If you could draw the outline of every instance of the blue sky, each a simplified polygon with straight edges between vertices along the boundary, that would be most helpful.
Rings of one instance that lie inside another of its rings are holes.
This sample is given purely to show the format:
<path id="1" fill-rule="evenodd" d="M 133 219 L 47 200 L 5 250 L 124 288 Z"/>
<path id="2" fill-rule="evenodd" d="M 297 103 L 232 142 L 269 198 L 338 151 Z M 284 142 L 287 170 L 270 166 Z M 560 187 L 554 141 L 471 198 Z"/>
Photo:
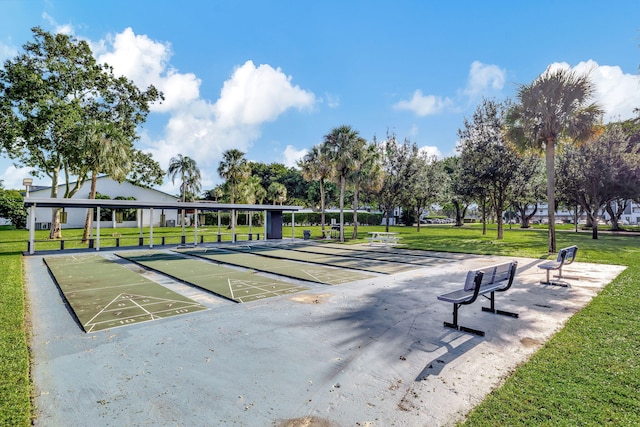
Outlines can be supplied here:
<path id="1" fill-rule="evenodd" d="M 483 96 L 501 100 L 514 95 L 519 84 L 529 83 L 550 66 L 563 66 L 589 72 L 598 89 L 597 99 L 607 111 L 606 121 L 633 117 L 633 108 L 640 107 L 640 19 L 640 1 L 600 1 L 422 1 L 217 1 L 111 0 L 106 2 L 59 0 L 0 0 L 0 62 L 15 56 L 25 42 L 33 40 L 30 28 L 36 25 L 53 32 L 65 32 L 90 42 L 97 58 L 144 87 L 153 83 L 165 93 L 166 102 L 155 106 L 140 134 L 139 148 L 151 152 L 165 169 L 171 157 L 179 153 L 195 158 L 203 174 L 203 188 L 209 189 L 221 181 L 216 172 L 223 151 L 235 147 L 245 152 L 248 160 L 291 165 L 335 126 L 350 124 L 365 138 L 383 140 L 388 129 L 441 156 L 455 155 L 457 132 Z M 6 188 L 19 188 L 28 170 L 14 168 L 6 157 L 0 156 L 0 176 Z M 176 186 L 167 180 L 160 189 L 176 193 Z M 49 185 L 47 178 L 36 179 L 34 184 Z"/>

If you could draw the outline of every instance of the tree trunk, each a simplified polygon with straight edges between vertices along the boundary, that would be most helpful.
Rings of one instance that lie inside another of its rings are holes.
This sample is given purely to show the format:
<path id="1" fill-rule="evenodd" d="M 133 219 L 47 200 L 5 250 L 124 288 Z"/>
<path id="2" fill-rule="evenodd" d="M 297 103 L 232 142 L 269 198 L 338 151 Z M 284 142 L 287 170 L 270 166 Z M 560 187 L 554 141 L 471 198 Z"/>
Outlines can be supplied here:
<path id="1" fill-rule="evenodd" d="M 482 205 L 482 235 L 486 235 L 486 221 L 487 223 L 486 214 L 486 200 L 483 200 Z"/>
<path id="2" fill-rule="evenodd" d="M 353 216 L 353 227 L 352 239 L 357 239 L 358 217 L 357 209 L 358 207 L 359 202 L 358 197 L 358 193 L 359 193 L 357 185 L 356 184 L 356 188 L 354 190 L 354 195 Z"/>
<path id="3" fill-rule="evenodd" d="M 497 239 L 499 240 L 503 239 L 503 234 L 504 230 L 503 223 L 503 219 L 502 215 L 503 209 L 503 204 L 501 203 L 497 203 L 496 210 L 495 214 L 497 218 Z"/>
<path id="4" fill-rule="evenodd" d="M 322 178 L 320 181 L 321 208 L 321 228 L 324 232 L 325 228 L 325 194 L 324 181 Z"/>
<path id="5" fill-rule="evenodd" d="M 598 222 L 597 215 L 593 213 L 592 214 L 590 210 L 587 210 L 587 225 L 591 224 L 592 232 L 592 239 L 598 239 L 598 231 L 597 233 Z M 597 209 L 596 212 L 597 214 Z"/>
<path id="6" fill-rule="evenodd" d="M 555 138 L 547 138 L 545 150 L 546 163 L 547 183 L 548 209 L 548 249 L 549 253 L 556 253 L 555 219 L 555 169 L 554 164 Z"/>
<path id="7" fill-rule="evenodd" d="M 455 208 L 456 212 L 456 222 L 455 226 L 459 227 L 463 225 L 464 215 L 467 209 L 463 210 L 459 202 L 453 200 L 453 204 Z"/>
<path id="8" fill-rule="evenodd" d="M 93 208 L 88 208 L 83 232 L 82 243 L 87 243 L 92 225 Z M 93 171 L 91 179 L 91 185 L 90 190 L 89 199 L 95 199 L 96 194 L 97 180 L 97 174 Z"/>
<path id="9" fill-rule="evenodd" d="M 51 227 L 49 237 L 51 239 L 57 239 L 62 238 L 60 219 L 59 214 L 60 208 L 52 208 L 52 216 Z M 53 172 L 52 177 L 51 198 L 58 198 L 58 169 L 56 168 Z"/>
<path id="10" fill-rule="evenodd" d="M 344 242 L 344 197 L 346 182 L 345 176 L 341 176 L 340 179 L 340 234 L 340 242 Z"/>
<path id="11" fill-rule="evenodd" d="M 619 224 L 619 220 L 623 213 L 627 205 L 626 203 L 620 203 L 620 201 L 616 201 L 616 208 L 615 212 L 611 201 L 608 201 L 605 207 L 607 213 L 609 213 L 611 224 L 611 231 L 623 231 Z"/>

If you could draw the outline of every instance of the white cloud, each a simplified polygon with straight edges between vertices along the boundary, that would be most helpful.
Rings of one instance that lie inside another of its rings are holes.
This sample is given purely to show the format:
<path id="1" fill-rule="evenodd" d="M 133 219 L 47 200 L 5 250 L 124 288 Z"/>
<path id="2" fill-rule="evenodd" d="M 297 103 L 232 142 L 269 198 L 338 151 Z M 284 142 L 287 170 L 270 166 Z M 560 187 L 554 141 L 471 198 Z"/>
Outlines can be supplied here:
<path id="1" fill-rule="evenodd" d="M 328 107 L 332 109 L 338 108 L 340 105 L 340 97 L 336 95 L 325 93 L 325 99 Z"/>
<path id="2" fill-rule="evenodd" d="M 421 90 L 419 89 L 415 91 L 411 100 L 400 101 L 394 105 L 394 109 L 399 110 L 407 110 L 412 112 L 421 117 L 438 113 L 442 111 L 449 106 L 452 105 L 451 99 L 432 95 L 423 95 Z"/>
<path id="3" fill-rule="evenodd" d="M 165 100 L 161 103 L 155 103 L 152 107 L 152 111 L 165 112 L 178 109 L 199 98 L 199 89 L 201 81 L 192 73 L 181 73 L 169 65 L 172 53 L 170 44 L 154 41 L 145 35 L 136 35 L 130 27 L 112 37 L 95 45 L 96 49 L 102 53 L 97 58 L 100 63 L 106 63 L 112 66 L 116 75 L 124 75 L 133 81 L 143 90 L 152 85 L 164 93 Z"/>
<path id="4" fill-rule="evenodd" d="M 170 44 L 156 41 L 145 35 L 137 35 L 130 27 L 121 32 L 105 40 L 92 43 L 92 47 L 99 51 L 98 60 L 112 66 L 117 74 L 125 75 L 143 89 L 151 83 L 165 94 L 165 103 L 153 107 L 152 112 L 165 112 L 169 114 L 162 136 L 151 136 L 143 131 L 140 140 L 140 147 L 166 168 L 171 157 L 180 154 L 194 158 L 203 173 L 203 185 L 212 185 L 218 178 L 215 172 L 222 154 L 226 149 L 235 148 L 246 152 L 260 136 L 263 123 L 275 120 L 286 111 L 293 108 L 300 110 L 313 107 L 316 101 L 314 94 L 292 84 L 292 78 L 279 69 L 266 64 L 255 66 L 251 60 L 235 68 L 229 79 L 221 83 L 220 97 L 215 101 L 202 98 L 199 90 L 201 81 L 194 73 L 182 73 L 170 65 L 172 53 Z M 171 193 L 174 186 L 167 182 L 160 188 Z M 294 149 L 288 150 L 285 154 L 295 157 Z M 209 172 L 207 177 L 209 183 L 205 182 L 205 171 Z"/>
<path id="5" fill-rule="evenodd" d="M 549 66 L 547 70 L 553 70 L 559 68 L 571 69 L 578 73 L 582 74 L 587 73 L 596 88 L 595 100 L 605 111 L 605 122 L 615 121 L 628 119 L 636 117 L 633 110 L 640 105 L 640 76 L 633 74 L 625 74 L 619 66 L 614 66 L 600 65 L 596 62 L 591 60 L 581 62 L 574 67 L 566 63 L 554 63 Z"/>
<path id="6" fill-rule="evenodd" d="M 301 160 L 308 152 L 308 149 L 296 150 L 292 145 L 287 145 L 283 154 L 284 160 L 284 165 L 288 167 L 293 167 L 297 169 L 297 161 Z"/>
<path id="7" fill-rule="evenodd" d="M 224 83 L 219 99 L 216 103 L 216 117 L 221 126 L 229 127 L 249 125 L 256 125 L 272 121 L 285 111 L 291 108 L 303 109 L 311 107 L 315 101 L 314 95 L 291 84 L 291 77 L 284 74 L 280 68 L 275 69 L 267 64 L 262 64 L 256 67 L 250 59 L 240 67 L 236 68 L 231 78 Z"/>
<path id="8" fill-rule="evenodd" d="M 419 148 L 419 152 L 425 154 L 429 157 L 435 157 L 439 159 L 443 158 L 442 154 L 438 148 L 439 147 L 433 146 L 424 146 Z"/>
<path id="9" fill-rule="evenodd" d="M 14 58 L 18 53 L 18 49 L 12 46 L 5 44 L 4 43 L 0 41 L 0 65 L 4 64 L 6 60 Z"/>
<path id="10" fill-rule="evenodd" d="M 484 64 L 479 61 L 474 61 L 471 65 L 467 85 L 464 92 L 469 97 L 473 98 L 493 92 L 500 91 L 504 86 L 506 78 L 506 72 L 496 65 Z"/>
<path id="11" fill-rule="evenodd" d="M 56 34 L 74 35 L 75 31 L 74 32 L 74 27 L 70 24 L 58 24 L 56 20 L 51 16 L 45 12 L 42 14 L 42 18 L 50 24 L 54 28 L 53 32 Z"/>
<path id="12" fill-rule="evenodd" d="M 0 180 L 2 180 L 2 186 L 6 189 L 11 189 L 20 190 L 25 189 L 23 182 L 23 178 L 32 178 L 34 177 L 30 174 L 33 168 L 23 167 L 16 168 L 13 164 L 4 170 L 0 176 Z M 33 185 L 41 185 L 42 179 L 34 178 Z"/>

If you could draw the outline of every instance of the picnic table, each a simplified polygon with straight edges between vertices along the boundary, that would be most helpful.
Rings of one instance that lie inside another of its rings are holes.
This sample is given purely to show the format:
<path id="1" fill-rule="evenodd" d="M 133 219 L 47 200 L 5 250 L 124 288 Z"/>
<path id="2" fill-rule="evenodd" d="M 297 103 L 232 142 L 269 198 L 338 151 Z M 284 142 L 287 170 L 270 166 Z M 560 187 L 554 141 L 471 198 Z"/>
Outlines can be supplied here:
<path id="1" fill-rule="evenodd" d="M 368 232 L 369 236 L 368 239 L 371 246 L 375 243 L 379 243 L 383 245 L 392 244 L 397 243 L 398 239 L 398 233 L 394 232 L 383 232 L 376 231 L 372 232 Z"/>
<path id="2" fill-rule="evenodd" d="M 340 226 L 338 225 L 333 225 L 329 228 L 321 230 L 322 236 L 323 234 L 323 239 L 327 239 L 327 240 L 340 237 Z"/>

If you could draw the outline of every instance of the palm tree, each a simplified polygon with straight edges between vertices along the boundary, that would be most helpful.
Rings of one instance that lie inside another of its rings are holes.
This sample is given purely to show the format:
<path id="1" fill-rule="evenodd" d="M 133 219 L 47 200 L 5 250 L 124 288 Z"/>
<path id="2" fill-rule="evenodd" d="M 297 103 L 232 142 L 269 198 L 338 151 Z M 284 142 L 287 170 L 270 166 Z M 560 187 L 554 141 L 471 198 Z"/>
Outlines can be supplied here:
<path id="1" fill-rule="evenodd" d="M 171 158 L 167 172 L 167 175 L 172 179 L 172 183 L 175 183 L 175 178 L 179 176 L 181 180 L 181 201 L 186 202 L 188 194 L 191 200 L 195 199 L 195 194 L 200 191 L 200 182 L 201 176 L 199 168 L 197 166 L 196 161 L 187 156 L 183 156 L 181 153 L 176 156 Z M 184 238 L 185 218 L 185 210 L 182 208 L 182 233 Z"/>
<path id="2" fill-rule="evenodd" d="M 235 149 L 231 149 L 223 152 L 223 160 L 221 161 L 217 170 L 219 176 L 225 180 L 228 188 L 230 199 L 230 203 L 235 203 L 238 186 L 248 178 L 250 174 L 250 169 L 242 151 Z"/>
<path id="3" fill-rule="evenodd" d="M 269 186 L 267 190 L 268 195 L 272 200 L 274 206 L 278 200 L 281 206 L 282 205 L 287 196 L 287 191 L 286 186 L 281 183 L 277 182 L 272 182 Z"/>
<path id="4" fill-rule="evenodd" d="M 240 186 L 250 175 L 251 171 L 242 151 L 235 149 L 231 149 L 223 152 L 223 158 L 219 165 L 217 171 L 220 177 L 225 179 L 231 205 L 232 204 L 236 203 L 236 196 Z M 236 210 L 235 215 L 230 216 L 231 222 L 228 227 L 232 229 L 237 222 L 237 216 L 238 212 Z"/>
<path id="5" fill-rule="evenodd" d="M 197 166 L 196 161 L 187 156 L 183 156 L 181 153 L 176 156 L 171 158 L 167 172 L 167 174 L 175 185 L 175 178 L 180 176 L 181 184 L 181 201 L 185 203 L 188 197 L 193 200 L 195 195 L 199 191 L 200 185 L 201 173 Z"/>
<path id="6" fill-rule="evenodd" d="M 91 174 L 91 182 L 89 199 L 95 199 L 97 191 L 97 178 L 99 174 L 105 174 L 120 182 L 124 180 L 132 165 L 132 146 L 130 140 L 125 137 L 114 124 L 94 121 L 90 124 L 82 136 L 86 142 L 85 146 L 87 150 L 85 157 L 87 167 Z M 86 217 L 82 240 L 84 244 L 89 238 L 93 216 L 93 208 L 88 208 Z"/>
<path id="7" fill-rule="evenodd" d="M 349 175 L 349 180 L 353 185 L 353 231 L 352 238 L 356 240 L 358 229 L 358 220 L 359 194 L 362 189 L 366 190 L 372 193 L 376 193 L 381 189 L 383 179 L 382 168 L 379 158 L 379 153 L 375 144 L 368 144 L 363 138 L 359 138 L 354 147 L 353 155 L 354 153 L 355 166 Z"/>
<path id="8" fill-rule="evenodd" d="M 548 210 L 548 224 L 549 236 L 548 249 L 550 253 L 556 253 L 555 224 L 555 173 L 554 168 L 555 146 L 558 139 L 571 139 L 577 142 L 587 140 L 593 133 L 594 126 L 602 114 L 601 108 L 595 103 L 589 103 L 596 89 L 587 75 L 581 75 L 567 69 L 558 69 L 554 71 L 549 69 L 529 85 L 521 85 L 517 94 L 518 103 L 511 107 L 506 117 L 507 136 L 521 147 L 544 150 L 546 163 Z"/>
<path id="9" fill-rule="evenodd" d="M 321 219 L 321 227 L 324 233 L 325 225 L 325 202 L 326 198 L 325 193 L 325 184 L 327 180 L 331 178 L 333 171 L 331 164 L 326 154 L 318 144 L 310 150 L 298 164 L 300 168 L 304 179 L 308 182 L 318 180 L 320 185 Z"/>
<path id="10" fill-rule="evenodd" d="M 359 132 L 347 125 L 343 125 L 334 129 L 324 137 L 323 148 L 329 160 L 332 164 L 335 172 L 334 177 L 338 182 L 340 186 L 340 241 L 344 242 L 344 198 L 346 186 L 346 179 L 356 166 L 354 154 L 354 149 L 357 145 L 359 140 Z"/>

